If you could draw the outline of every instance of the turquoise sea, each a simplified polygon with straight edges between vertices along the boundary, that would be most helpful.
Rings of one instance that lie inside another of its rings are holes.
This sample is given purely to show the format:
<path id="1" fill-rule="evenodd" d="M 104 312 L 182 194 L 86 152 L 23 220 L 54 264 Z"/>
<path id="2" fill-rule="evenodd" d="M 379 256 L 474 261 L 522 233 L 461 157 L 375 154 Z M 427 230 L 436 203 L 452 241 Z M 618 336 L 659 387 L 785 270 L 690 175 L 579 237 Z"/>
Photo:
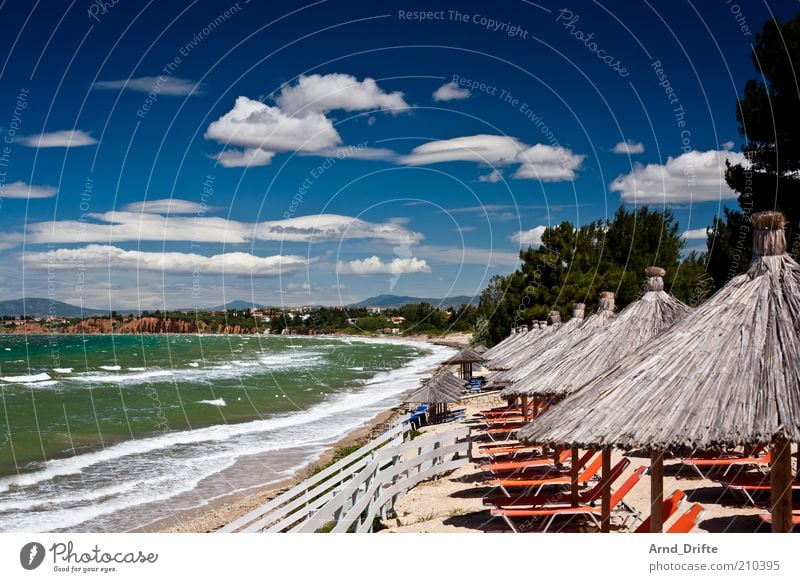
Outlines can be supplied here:
<path id="1" fill-rule="evenodd" d="M 318 337 L 152 335 L 56 335 L 48 336 L 0 336 L 0 531 L 129 531 L 230 494 L 290 476 L 341 437 L 401 401 L 402 393 L 416 386 L 425 373 L 452 353 L 452 349 L 400 340 Z"/>

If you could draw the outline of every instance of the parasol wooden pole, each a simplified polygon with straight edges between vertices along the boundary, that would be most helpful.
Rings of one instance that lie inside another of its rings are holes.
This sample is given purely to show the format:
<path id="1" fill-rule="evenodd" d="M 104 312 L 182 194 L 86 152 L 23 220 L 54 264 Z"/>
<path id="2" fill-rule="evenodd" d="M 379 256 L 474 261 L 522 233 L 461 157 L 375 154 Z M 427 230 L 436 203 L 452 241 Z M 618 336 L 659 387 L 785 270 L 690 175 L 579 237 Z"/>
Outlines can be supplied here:
<path id="1" fill-rule="evenodd" d="M 602 454 L 601 496 L 601 533 L 610 533 L 610 519 L 611 509 L 610 505 L 611 497 L 610 477 L 611 467 L 611 449 L 603 449 Z"/>
<path id="2" fill-rule="evenodd" d="M 771 445 L 771 457 L 772 463 L 770 471 L 772 515 L 772 533 L 787 533 L 792 530 L 792 476 L 791 443 L 785 440 L 778 440 Z"/>
<path id="3" fill-rule="evenodd" d="M 522 400 L 523 421 L 528 422 L 529 420 L 528 401 L 528 397 L 527 395 L 523 395 L 521 400 Z"/>
<path id="4" fill-rule="evenodd" d="M 578 447 L 573 447 L 571 454 L 571 481 L 570 502 L 573 507 L 577 507 L 579 502 L 579 493 L 578 474 L 579 470 L 578 466 L 579 460 L 579 451 Z"/>
<path id="5" fill-rule="evenodd" d="M 663 526 L 663 452 L 654 451 L 651 454 L 651 466 L 650 470 L 651 490 L 651 505 L 650 528 L 650 533 L 662 533 Z"/>

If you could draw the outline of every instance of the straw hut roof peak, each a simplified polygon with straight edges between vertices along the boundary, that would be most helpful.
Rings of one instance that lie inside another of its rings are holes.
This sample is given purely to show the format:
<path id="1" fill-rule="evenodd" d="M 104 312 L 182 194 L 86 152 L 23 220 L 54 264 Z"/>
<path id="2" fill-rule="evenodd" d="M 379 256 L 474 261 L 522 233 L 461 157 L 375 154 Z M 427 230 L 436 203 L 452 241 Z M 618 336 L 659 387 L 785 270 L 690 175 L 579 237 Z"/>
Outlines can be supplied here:
<path id="1" fill-rule="evenodd" d="M 463 390 L 466 386 L 466 382 L 459 379 L 448 372 L 444 371 L 440 371 L 422 382 L 422 386 L 407 397 L 406 402 L 437 404 L 453 403 L 459 401 Z"/>
<path id="2" fill-rule="evenodd" d="M 466 347 L 443 363 L 447 365 L 463 363 L 475 363 L 483 361 L 484 357 L 471 348 Z"/>
<path id="3" fill-rule="evenodd" d="M 800 265 L 787 254 L 782 214 L 769 212 L 752 215 L 754 257 L 747 272 L 735 277 L 707 301 L 635 353 L 629 355 L 589 382 L 558 406 L 554 414 L 547 413 L 523 429 L 520 436 L 535 442 L 594 447 L 648 448 L 655 451 L 676 448 L 713 448 L 800 440 Z"/>

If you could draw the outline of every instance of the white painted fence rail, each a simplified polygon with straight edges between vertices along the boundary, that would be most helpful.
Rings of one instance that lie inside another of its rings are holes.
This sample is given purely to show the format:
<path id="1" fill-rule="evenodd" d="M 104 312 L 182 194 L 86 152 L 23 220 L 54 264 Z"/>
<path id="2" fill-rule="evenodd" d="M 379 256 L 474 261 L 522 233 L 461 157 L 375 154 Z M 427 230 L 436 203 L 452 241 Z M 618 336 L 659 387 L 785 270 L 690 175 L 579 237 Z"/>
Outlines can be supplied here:
<path id="1" fill-rule="evenodd" d="M 406 422 L 402 422 L 352 454 L 221 529 L 220 532 L 312 532 L 322 529 L 338 532 L 354 531 L 363 532 L 370 531 L 376 515 L 385 517 L 400 495 L 421 481 L 459 467 L 468 462 L 468 427 L 460 427 L 445 433 L 433 434 L 407 441 L 411 426 Z"/>

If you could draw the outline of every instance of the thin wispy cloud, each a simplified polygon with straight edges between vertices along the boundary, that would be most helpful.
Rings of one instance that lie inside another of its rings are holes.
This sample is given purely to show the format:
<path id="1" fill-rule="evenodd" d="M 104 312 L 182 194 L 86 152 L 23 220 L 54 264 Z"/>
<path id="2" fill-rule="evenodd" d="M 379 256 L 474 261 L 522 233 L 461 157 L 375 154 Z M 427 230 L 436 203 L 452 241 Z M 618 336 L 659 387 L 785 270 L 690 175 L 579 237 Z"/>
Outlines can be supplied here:
<path id="1" fill-rule="evenodd" d="M 186 96 L 192 94 L 196 95 L 200 94 L 201 85 L 188 79 L 164 75 L 159 77 L 147 76 L 135 78 L 117 80 L 99 81 L 95 82 L 92 87 L 97 90 L 126 90 L 144 93 L 156 93 L 157 95 L 180 96 Z"/>
<path id="2" fill-rule="evenodd" d="M 59 148 L 82 147 L 96 144 L 99 142 L 88 133 L 82 130 L 64 130 L 58 131 L 31 135 L 19 138 L 18 142 L 26 147 L 43 148 Z"/>
<path id="3" fill-rule="evenodd" d="M 0 184 L 0 198 L 21 199 L 40 199 L 53 197 L 57 194 L 58 189 L 52 186 L 42 185 L 34 185 L 28 184 L 22 181 L 16 181 L 8 184 Z"/>

